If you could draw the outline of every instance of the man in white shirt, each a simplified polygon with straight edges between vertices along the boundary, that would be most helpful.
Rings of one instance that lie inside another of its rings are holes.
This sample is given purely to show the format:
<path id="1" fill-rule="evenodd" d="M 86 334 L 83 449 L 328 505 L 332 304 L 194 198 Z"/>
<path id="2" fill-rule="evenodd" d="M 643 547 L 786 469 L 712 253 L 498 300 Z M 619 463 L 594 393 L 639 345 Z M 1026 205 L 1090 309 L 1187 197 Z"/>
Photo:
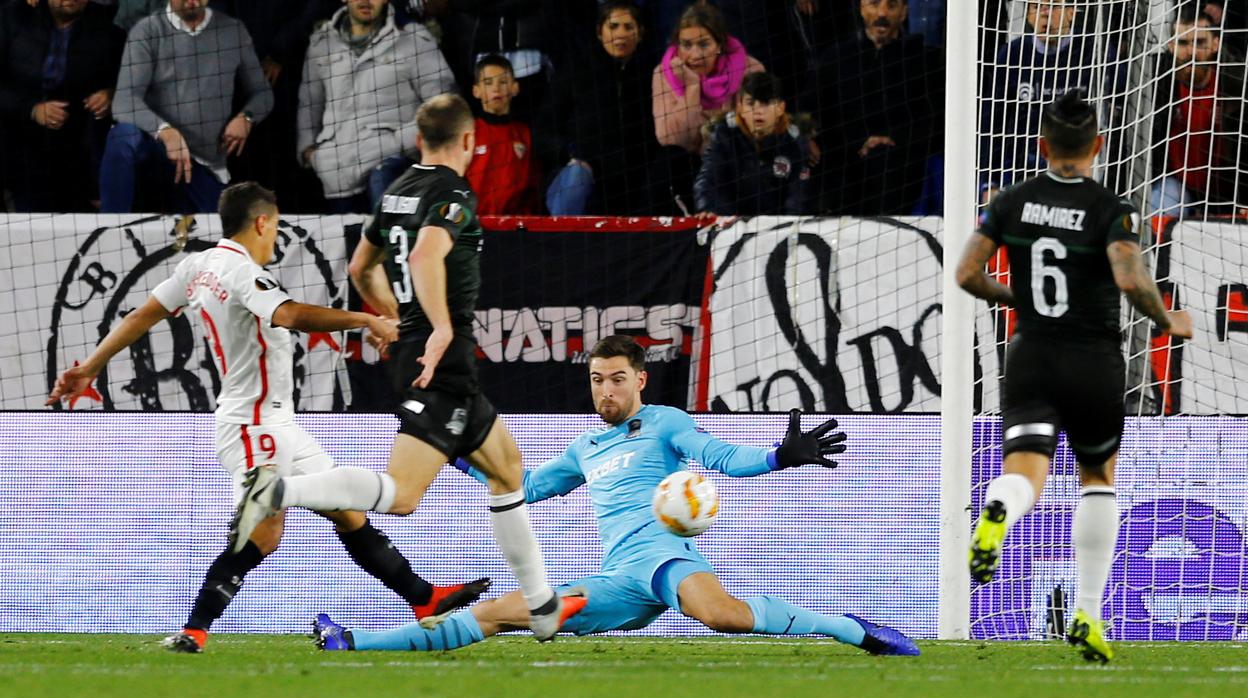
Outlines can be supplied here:
<path id="1" fill-rule="evenodd" d="M 380 477 L 372 471 L 356 468 L 337 469 L 313 438 L 294 422 L 291 329 L 317 333 L 366 327 L 382 347 L 397 338 L 397 323 L 381 317 L 295 302 L 262 266 L 273 259 L 279 214 L 274 193 L 250 181 L 225 188 L 218 203 L 225 237 L 214 248 L 186 257 L 140 308 L 126 315 L 84 362 L 62 373 L 46 403 L 80 396 L 111 358 L 163 320 L 188 308 L 201 318 L 222 381 L 216 409 L 218 459 L 233 479 L 236 502 L 242 496 L 244 479 L 257 466 L 271 467 L 284 476 L 333 471 L 341 476 L 360 478 Z M 356 563 L 406 600 L 418 618 L 437 615 L 472 602 L 489 587 L 489 579 L 436 588 L 415 574 L 402 554 L 358 511 L 319 512 L 334 523 L 337 534 Z M 199 652 L 206 642 L 208 628 L 224 611 L 248 572 L 277 547 L 283 530 L 284 511 L 263 521 L 236 552 L 229 546 L 210 566 L 184 629 L 164 640 L 167 647 L 179 652 Z"/>

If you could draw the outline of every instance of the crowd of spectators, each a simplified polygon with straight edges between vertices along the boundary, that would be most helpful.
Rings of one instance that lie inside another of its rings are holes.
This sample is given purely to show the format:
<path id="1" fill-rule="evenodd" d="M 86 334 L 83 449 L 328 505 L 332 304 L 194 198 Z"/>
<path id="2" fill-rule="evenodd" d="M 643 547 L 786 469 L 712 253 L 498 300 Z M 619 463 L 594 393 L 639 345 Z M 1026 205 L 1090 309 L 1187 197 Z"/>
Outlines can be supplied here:
<path id="1" fill-rule="evenodd" d="M 468 174 L 485 213 L 574 215 L 783 214 L 896 215 L 940 213 L 944 119 L 944 0 L 220 0 L 0 0 L 0 166 L 4 211 L 212 211 L 219 191 L 231 180 L 254 179 L 279 191 L 285 212 L 366 213 L 403 169 L 419 159 L 412 116 L 422 102 L 439 93 L 460 92 L 477 107 L 478 159 Z M 1128 74 L 1112 36 L 1090 39 L 1091 9 L 1077 0 L 982 0 L 984 17 L 1001 18 L 982 43 L 985 98 L 980 153 L 985 196 L 1042 166 L 1033 135 L 1042 103 L 1075 86 L 1096 94 L 1122 94 Z M 1194 202 L 1214 199 L 1241 204 L 1243 132 L 1241 34 L 1221 35 L 1243 19 L 1239 0 L 1188 2 L 1164 51 L 1156 51 L 1159 85 L 1153 139 L 1157 205 L 1190 215 Z M 1025 12 L 1023 36 L 1009 37 L 1005 17 Z M 1108 101 L 1104 125 L 1120 124 L 1122 104 Z M 1126 143 L 1109 143 L 1111 157 L 1122 160 Z"/>

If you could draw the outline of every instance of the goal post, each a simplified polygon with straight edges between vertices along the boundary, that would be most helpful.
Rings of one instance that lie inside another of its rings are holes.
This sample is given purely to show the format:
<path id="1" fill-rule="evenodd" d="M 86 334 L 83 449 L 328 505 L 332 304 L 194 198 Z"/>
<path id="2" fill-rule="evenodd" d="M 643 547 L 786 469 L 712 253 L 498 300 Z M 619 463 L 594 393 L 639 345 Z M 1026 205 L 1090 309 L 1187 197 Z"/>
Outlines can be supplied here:
<path id="1" fill-rule="evenodd" d="M 958 287 L 956 280 L 957 259 L 975 223 L 976 177 L 976 130 L 948 126 L 945 130 L 945 172 L 942 298 L 941 392 L 941 480 L 938 637 L 942 639 L 964 639 L 970 636 L 970 582 L 966 567 L 971 481 L 973 382 L 973 299 Z M 946 124 L 974 124 L 977 117 L 976 83 L 964 77 L 975 74 L 979 35 L 976 2 L 951 2 L 947 4 Z"/>

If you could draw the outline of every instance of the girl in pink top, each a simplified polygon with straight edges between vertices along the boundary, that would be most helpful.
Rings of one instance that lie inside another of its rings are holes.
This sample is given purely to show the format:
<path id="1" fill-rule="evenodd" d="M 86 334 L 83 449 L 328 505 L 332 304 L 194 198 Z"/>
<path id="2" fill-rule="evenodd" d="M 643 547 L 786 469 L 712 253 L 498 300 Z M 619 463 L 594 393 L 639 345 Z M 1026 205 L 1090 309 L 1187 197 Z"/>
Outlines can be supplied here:
<path id="1" fill-rule="evenodd" d="M 678 146 L 692 153 L 700 153 L 703 146 L 701 127 L 712 119 L 729 110 L 745 74 L 763 71 L 763 64 L 747 54 L 743 45 L 735 38 L 728 35 L 726 24 L 721 14 L 711 6 L 692 5 L 681 16 L 669 47 L 654 72 L 652 80 L 653 106 L 657 140 L 663 146 Z"/>

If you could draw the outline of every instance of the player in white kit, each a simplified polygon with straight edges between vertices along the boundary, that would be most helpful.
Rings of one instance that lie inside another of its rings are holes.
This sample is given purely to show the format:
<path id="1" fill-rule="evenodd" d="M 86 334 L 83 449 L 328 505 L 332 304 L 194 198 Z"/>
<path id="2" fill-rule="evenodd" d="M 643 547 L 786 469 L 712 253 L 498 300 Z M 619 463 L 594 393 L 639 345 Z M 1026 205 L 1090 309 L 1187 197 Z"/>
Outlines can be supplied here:
<path id="1" fill-rule="evenodd" d="M 292 330 L 323 332 L 367 327 L 380 346 L 397 338 L 397 323 L 377 316 L 294 302 L 264 267 L 273 257 L 277 234 L 278 210 L 273 192 L 249 181 L 226 188 L 220 197 L 219 212 L 225 237 L 213 248 L 188 256 L 176 268 L 172 276 L 154 288 L 144 305 L 125 316 L 85 361 L 60 375 L 46 403 L 81 395 L 111 358 L 165 318 L 187 311 L 200 317 L 222 381 L 216 409 L 216 450 L 221 464 L 233 479 L 235 502 L 242 496 L 246 473 L 259 466 L 271 467 L 283 476 L 319 473 L 335 468 L 331 459 L 294 420 Z M 334 522 L 337 533 L 355 563 L 404 598 L 419 618 L 440 614 L 474 601 L 489 585 L 489 579 L 436 588 L 412 572 L 409 563 L 360 511 L 333 511 L 320 514 Z M 283 530 L 284 511 L 262 522 L 237 553 L 229 545 L 210 567 L 183 630 L 165 639 L 165 645 L 174 651 L 197 652 L 205 646 L 209 626 L 223 613 L 247 574 L 277 547 Z"/>

